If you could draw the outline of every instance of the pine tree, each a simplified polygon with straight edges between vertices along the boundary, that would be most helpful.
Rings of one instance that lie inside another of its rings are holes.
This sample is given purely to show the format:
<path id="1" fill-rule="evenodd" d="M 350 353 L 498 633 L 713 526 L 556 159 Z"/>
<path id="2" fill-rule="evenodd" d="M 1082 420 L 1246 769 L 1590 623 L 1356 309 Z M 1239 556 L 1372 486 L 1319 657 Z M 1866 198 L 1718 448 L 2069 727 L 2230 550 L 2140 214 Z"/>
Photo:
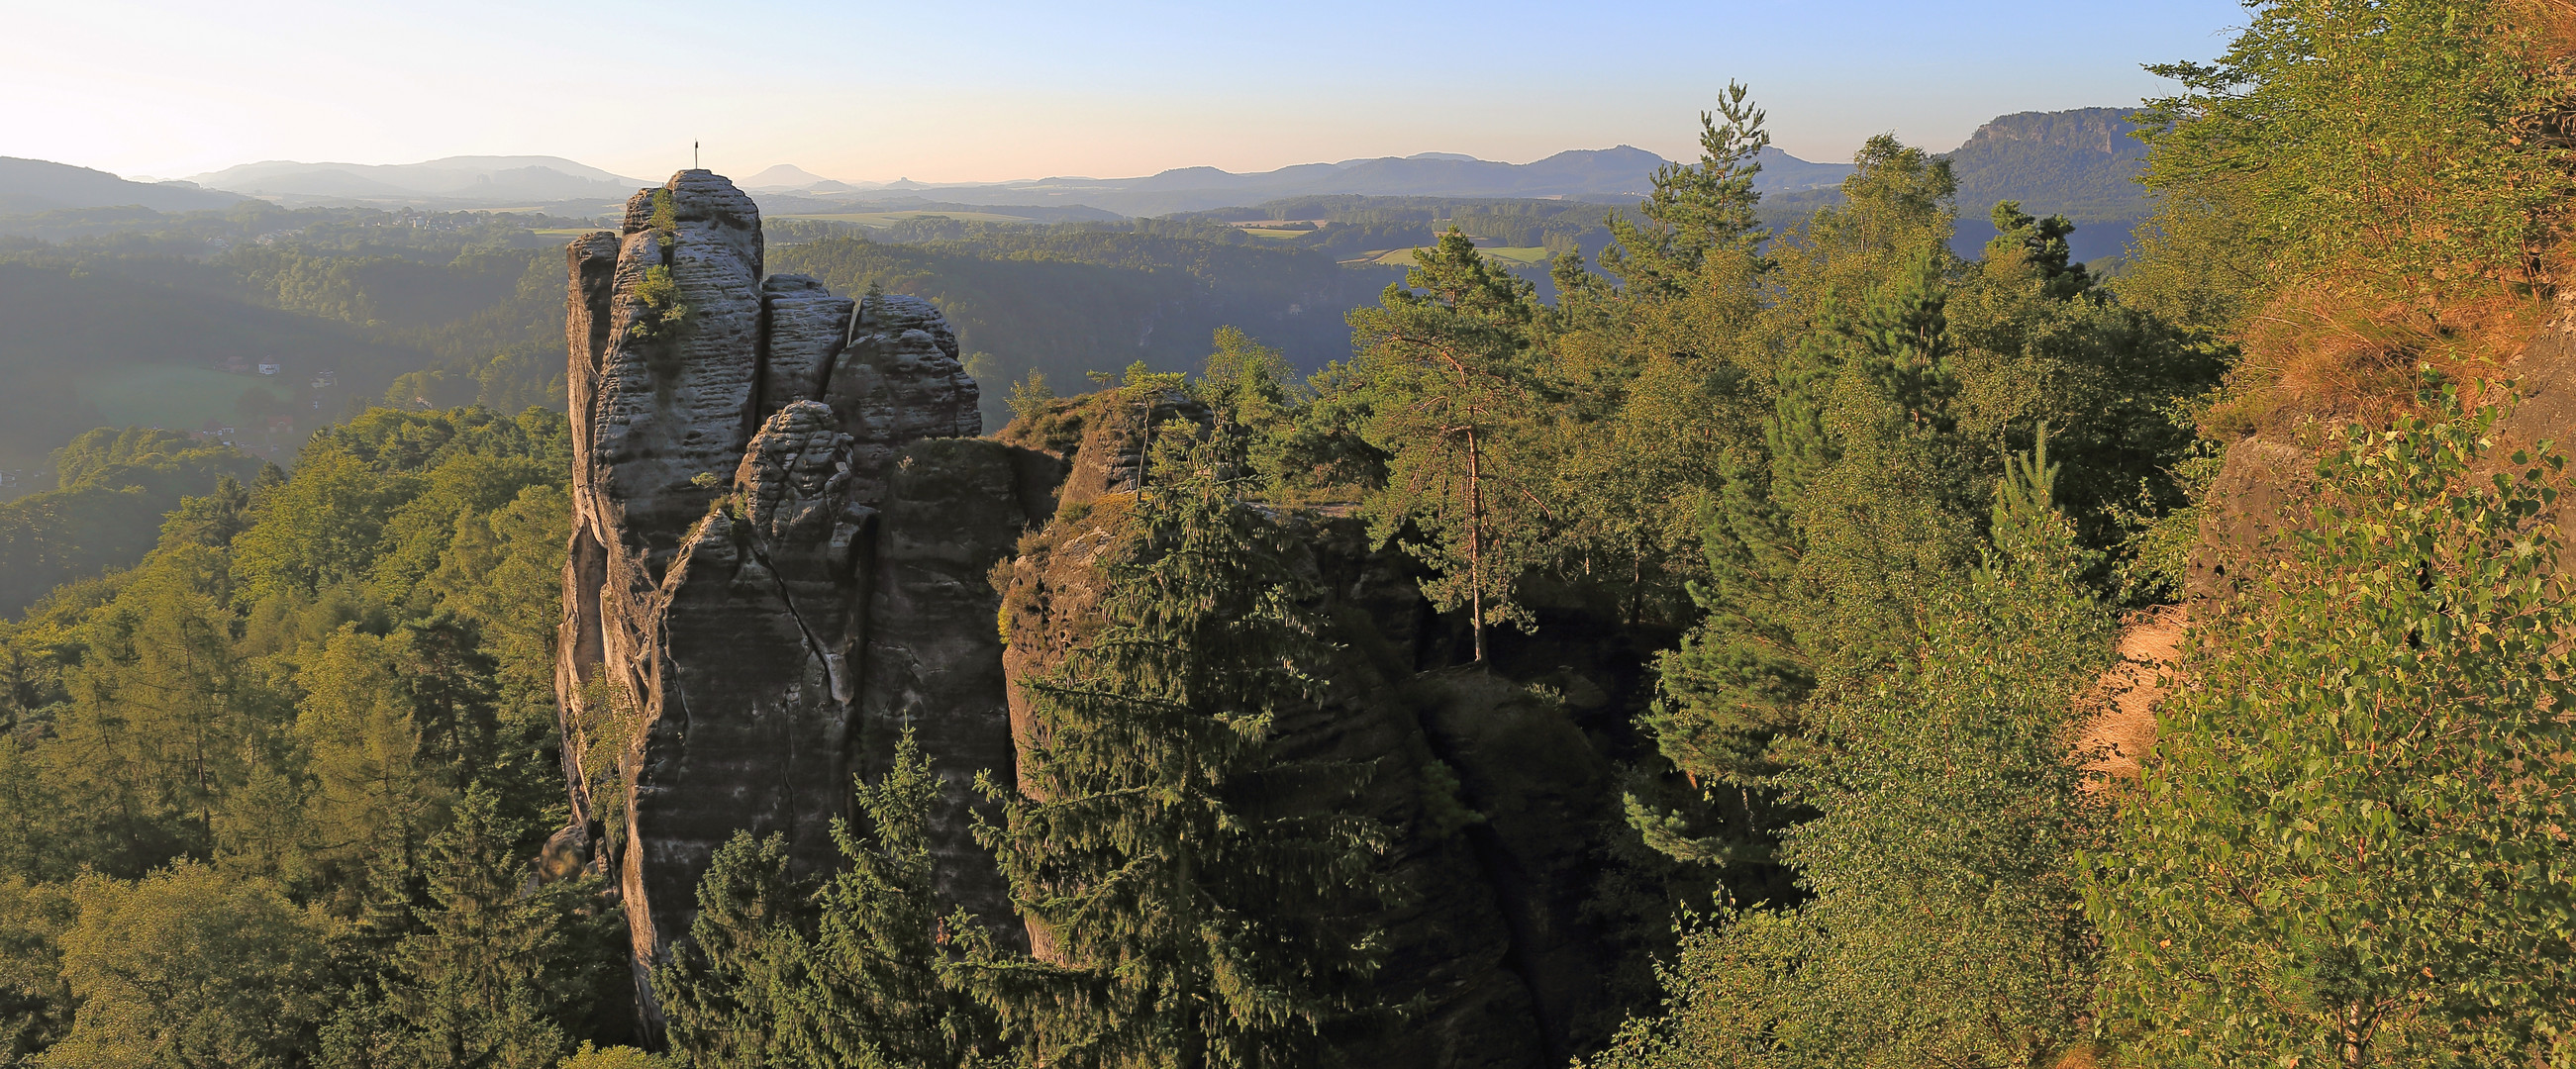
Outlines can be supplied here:
<path id="1" fill-rule="evenodd" d="M 1716 113 L 1703 113 L 1700 161 L 1660 168 L 1637 215 L 1608 220 L 1614 243 L 1601 254 L 1602 277 L 1585 271 L 1576 256 L 1561 257 L 1552 270 L 1560 297 L 1541 319 L 1539 374 L 1562 399 L 1546 435 L 1557 444 L 1550 497 L 1563 519 L 1551 563 L 1558 575 L 1622 590 L 1629 625 L 1688 617 L 1681 582 L 1698 553 L 1704 514 L 1730 466 L 1744 463 L 1759 447 L 1759 415 L 1768 403 L 1754 370 L 1770 366 L 1760 320 L 1770 267 L 1754 181 L 1768 136 L 1744 86 L 1731 84 Z"/>
<path id="2" fill-rule="evenodd" d="M 1796 745 L 1807 702 L 1876 681 L 1919 641 L 1921 594 L 1973 559 L 1969 454 L 1957 440 L 1952 404 L 1957 388 L 1946 318 L 1945 255 L 1933 239 L 1947 232 L 1948 171 L 1886 140 L 1863 152 L 1845 205 L 1818 213 L 1782 250 L 1790 300 L 1808 294 L 1807 319 L 1772 328 L 1792 331 L 1770 369 L 1770 410 L 1756 446 L 1726 460 L 1701 533 L 1707 576 L 1688 589 L 1705 617 L 1660 663 L 1661 699 L 1639 720 L 1699 797 L 1658 801 L 1630 797 L 1630 819 L 1651 845 L 1680 859 L 1754 865 L 1731 874 L 1743 886 L 1770 882 L 1769 847 L 1798 810 L 1777 798 L 1778 747 Z M 1837 285 L 1858 282 L 1859 300 L 1838 296 Z"/>
<path id="3" fill-rule="evenodd" d="M 1668 998 L 1663 1014 L 1635 1019 L 1594 1063 L 1600 1069 L 1695 1069 L 1707 1067 L 2050 1065 L 2083 1037 L 2077 1013 L 2093 979 L 2071 862 L 2089 824 L 2080 770 L 2065 744 L 2081 693 L 2109 659 L 2109 617 L 2080 584 L 2089 560 L 2050 497 L 2055 471 L 2043 452 L 2008 467 L 1980 568 L 1936 577 L 1915 595 L 1923 607 L 1915 645 L 1871 687 L 1823 694 L 1804 709 L 1799 748 L 1783 753 L 1772 783 L 1814 816 L 1784 833 L 1779 854 L 1810 898 L 1793 906 L 1726 907 L 1687 930 L 1679 956 L 1662 974 Z"/>
<path id="4" fill-rule="evenodd" d="M 1373 965 L 1373 937 L 1348 919 L 1376 830 L 1360 820 L 1285 808 L 1293 791 L 1312 792 L 1349 779 L 1349 770 L 1281 762 L 1271 752 L 1276 717 L 1312 689 L 1296 666 L 1309 658 L 1316 638 L 1285 560 L 1283 532 L 1238 498 L 1241 480 L 1221 476 L 1211 449 L 1164 449 L 1163 465 L 1183 472 L 1146 489 L 1106 561 L 1102 627 L 1049 674 L 1026 684 L 1036 728 L 1018 771 L 1025 794 L 983 781 L 1004 809 L 1002 823 L 978 828 L 1003 869 L 1037 952 L 1034 960 L 999 954 L 976 931 L 955 931 L 978 945 L 962 976 L 998 1013 L 1007 1035 L 1041 1065 L 1111 1069 L 1308 1066 L 1321 1056 L 1323 1027 L 1356 1006 Z"/>
<path id="5" fill-rule="evenodd" d="M 1193 387 L 1223 423 L 1251 436 L 1269 433 L 1284 419 L 1289 402 L 1289 373 L 1292 366 L 1281 351 L 1261 344 L 1237 327 L 1220 327 L 1212 337 L 1213 350 L 1204 362 L 1201 376 Z"/>
<path id="6" fill-rule="evenodd" d="M 2021 210 L 2019 201 L 2001 201 L 1991 210 L 1990 221 L 1998 233 L 1986 246 L 1986 262 L 1999 267 L 2009 262 L 2020 270 L 2035 273 L 2043 282 L 2043 292 L 2046 297 L 2060 300 L 2084 293 L 2094 282 L 2084 264 L 2072 262 L 2072 252 L 2068 237 L 2077 227 L 2063 215 L 2039 219 Z"/>
<path id="7" fill-rule="evenodd" d="M 1748 87 L 1731 82 L 1715 113 L 1702 112 L 1701 159 L 1695 165 L 1666 164 L 1652 177 L 1650 194 L 1637 208 L 1647 221 L 1643 226 L 1614 214 L 1607 220 L 1614 242 L 1602 255 L 1602 270 L 1621 280 L 1631 297 L 1677 298 L 1690 292 L 1695 277 L 1714 254 L 1750 254 L 1766 237 L 1758 217 L 1759 194 L 1753 183 L 1761 171 L 1758 154 L 1771 143 L 1764 112 L 1748 101 Z"/>
<path id="8" fill-rule="evenodd" d="M 1452 227 L 1399 284 L 1385 290 L 1380 307 L 1355 310 L 1349 317 L 1360 354 L 1354 365 L 1373 406 L 1362 435 L 1388 457 L 1386 482 L 1362 503 L 1379 542 L 1394 540 L 1442 573 L 1423 588 L 1441 611 L 1467 607 L 1476 661 L 1484 662 L 1489 622 L 1530 622 L 1512 596 L 1521 574 L 1539 559 L 1551 510 L 1536 494 L 1545 490 L 1544 465 L 1533 462 L 1542 412 L 1530 347 L 1537 311 L 1531 285 L 1488 263 L 1467 236 Z"/>

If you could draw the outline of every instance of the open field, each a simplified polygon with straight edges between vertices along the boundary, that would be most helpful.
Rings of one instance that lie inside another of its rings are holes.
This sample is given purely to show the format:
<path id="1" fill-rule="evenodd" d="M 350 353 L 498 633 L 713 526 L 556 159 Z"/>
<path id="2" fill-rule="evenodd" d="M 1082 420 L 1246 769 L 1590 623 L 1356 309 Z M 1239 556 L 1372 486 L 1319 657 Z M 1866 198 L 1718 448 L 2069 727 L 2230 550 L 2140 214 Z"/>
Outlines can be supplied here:
<path id="1" fill-rule="evenodd" d="M 1508 247 L 1480 246 L 1479 251 L 1490 257 L 1520 266 L 1527 266 L 1545 263 L 1553 256 L 1545 247 Z M 1411 267 L 1416 265 L 1415 248 L 1403 248 L 1380 252 L 1366 253 L 1357 258 L 1341 261 L 1345 264 L 1357 264 Z"/>
<path id="2" fill-rule="evenodd" d="M 194 430 L 210 419 L 230 425 L 241 419 L 237 402 L 246 389 L 263 388 L 294 403 L 301 395 L 302 380 L 283 375 L 271 377 L 232 374 L 205 367 L 160 365 L 126 365 L 102 368 L 79 381 L 78 390 L 113 426 L 156 426 L 178 430 Z"/>
<path id="3" fill-rule="evenodd" d="M 1553 256 L 1545 247 L 1480 247 L 1480 251 L 1491 257 L 1525 265 L 1545 263 Z"/>
<path id="4" fill-rule="evenodd" d="M 1475 250 L 1492 258 L 1527 268 L 1534 263 L 1547 263 L 1552 253 L 1537 245 L 1482 245 Z M 1386 252 L 1365 252 L 1356 260 L 1342 260 L 1342 263 L 1374 263 L 1391 268 L 1411 268 L 1414 263 L 1414 250 L 1386 250 Z"/>

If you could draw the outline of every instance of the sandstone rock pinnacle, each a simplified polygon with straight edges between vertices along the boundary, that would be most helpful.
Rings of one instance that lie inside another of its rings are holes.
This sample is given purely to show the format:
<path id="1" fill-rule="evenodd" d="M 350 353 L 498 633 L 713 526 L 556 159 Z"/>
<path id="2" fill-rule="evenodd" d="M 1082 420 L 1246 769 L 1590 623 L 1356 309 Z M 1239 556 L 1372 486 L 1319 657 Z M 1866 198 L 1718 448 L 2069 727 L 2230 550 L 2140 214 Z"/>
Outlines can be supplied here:
<path id="1" fill-rule="evenodd" d="M 587 234 L 568 248 L 567 344 L 575 452 L 573 524 L 557 673 L 573 823 L 547 850 L 555 869 L 581 862 L 608 873 L 628 919 L 639 982 L 693 919 L 696 887 L 715 849 L 739 831 L 786 836 L 795 865 L 811 872 L 836 861 L 829 823 L 848 812 L 851 779 L 907 725 L 933 741 L 950 789 L 933 824 L 950 900 L 1007 917 L 998 877 L 971 853 L 967 783 L 984 767 L 1008 775 L 1011 755 L 993 595 L 982 577 L 1030 521 L 1017 499 L 1016 449 L 978 440 L 977 385 L 958 363 L 955 334 L 930 303 L 902 295 L 836 296 L 811 277 L 765 276 L 758 207 L 723 176 L 686 170 L 630 199 L 621 232 Z M 639 983 L 646 1026 L 659 1024 L 647 987 Z"/>

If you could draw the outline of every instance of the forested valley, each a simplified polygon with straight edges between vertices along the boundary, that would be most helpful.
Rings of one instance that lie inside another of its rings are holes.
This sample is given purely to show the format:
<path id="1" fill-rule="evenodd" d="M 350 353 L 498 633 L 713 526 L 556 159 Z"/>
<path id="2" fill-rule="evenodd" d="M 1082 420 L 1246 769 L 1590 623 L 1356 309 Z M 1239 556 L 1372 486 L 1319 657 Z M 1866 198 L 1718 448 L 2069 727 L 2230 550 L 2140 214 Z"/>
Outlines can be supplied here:
<path id="1" fill-rule="evenodd" d="M 278 462 L 171 430 L 91 428 L 71 388 L 18 393 L 60 485 L 0 508 L 0 1063 L 37 1067 L 1107 1068 L 1570 1064 L 1581 1068 L 2551 1066 L 2576 1062 L 2575 587 L 2562 568 L 2576 324 L 2563 291 L 2576 186 L 2576 9 L 2561 0 L 2265 0 L 2216 63 L 2158 67 L 2175 88 L 2138 112 L 2148 223 L 2122 263 L 2084 262 L 2072 235 L 2131 209 L 2114 189 L 2039 208 L 1964 191 L 1954 162 L 1881 135 L 1832 194 L 1764 200 L 1753 179 L 1769 135 L 1756 91 L 1736 85 L 1703 117 L 1698 160 L 1665 168 L 1635 206 L 1323 200 L 1115 224 L 900 223 L 893 234 L 773 219 L 766 261 L 887 315 L 889 293 L 927 298 L 956 323 L 989 433 L 888 459 L 888 503 L 982 472 L 1027 517 L 967 602 L 1010 673 L 1013 768 L 960 771 L 913 709 L 875 736 L 812 861 L 784 834 L 733 833 L 705 862 L 682 937 L 638 958 L 631 871 L 608 867 L 668 740 L 609 675 L 583 676 L 581 559 L 581 331 L 567 384 L 560 219 L 450 231 L 331 208 L 92 221 L 0 247 L 0 264 L 75 302 L 95 279 L 221 303 L 228 330 L 323 331 L 375 380 Z M 806 400 L 762 413 L 741 473 L 698 473 L 687 533 L 782 530 L 776 460 L 831 407 Z M 658 266 L 618 314 L 685 341 L 694 315 Z M 754 533 L 729 590 L 804 581 Z M 671 249 L 682 224 L 665 189 L 627 246 Z M 1334 225 L 1264 246 L 1237 224 L 1329 216 Z M 989 873 L 1001 907 L 970 909 L 957 872 Z M 1457 905 L 1465 871 L 1497 888 L 1489 916 Z M 900 529 L 895 503 L 825 532 Z M 1490 976 L 1496 1016 L 1451 1015 Z M 838 660 L 808 681 L 850 703 Z M 1396 266 L 1336 261 L 1420 246 Z"/>

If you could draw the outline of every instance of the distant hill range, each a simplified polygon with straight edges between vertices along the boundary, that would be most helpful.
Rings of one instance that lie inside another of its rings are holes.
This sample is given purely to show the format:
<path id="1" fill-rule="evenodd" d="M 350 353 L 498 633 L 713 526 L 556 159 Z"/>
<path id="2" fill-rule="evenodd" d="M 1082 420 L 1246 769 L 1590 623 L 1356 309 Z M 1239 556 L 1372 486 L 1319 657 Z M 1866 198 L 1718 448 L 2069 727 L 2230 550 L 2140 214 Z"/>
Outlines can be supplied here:
<path id="1" fill-rule="evenodd" d="M 457 156 L 411 164 L 375 165 L 273 161 L 241 165 L 192 178 L 200 186 L 251 195 L 293 206 L 327 204 L 407 205 L 428 208 L 552 206 L 572 202 L 618 203 L 646 183 L 555 156 Z"/>
<path id="2" fill-rule="evenodd" d="M 1532 163 L 1511 165 L 1443 152 L 1295 166 L 1265 172 L 1235 173 L 1206 167 L 1177 169 L 1129 179 L 1057 178 L 973 184 L 798 182 L 815 176 L 791 165 L 773 167 L 744 184 L 774 213 L 812 214 L 840 205 L 886 210 L 900 197 L 949 206 L 1004 206 L 1077 206 L 1129 216 L 1152 216 L 1247 206 L 1299 197 L 1342 195 L 1523 199 L 1539 197 L 1627 204 L 1645 195 L 1654 172 L 1668 162 L 1649 151 L 1624 147 L 1564 152 Z M 2065 214 L 2080 225 L 2078 254 L 2090 259 L 2118 253 L 2150 206 L 2135 181 L 2147 147 L 2130 135 L 2135 109 L 2105 108 L 2007 114 L 1985 124 L 1947 157 L 1959 180 L 1960 248 L 1972 254 L 1993 234 L 1986 222 L 1995 202 L 2014 199 L 2036 215 Z M 1853 164 L 1811 162 L 1772 147 L 1763 151 L 1758 185 L 1783 223 L 1838 198 L 1834 188 L 1853 171 Z"/>
<path id="3" fill-rule="evenodd" d="M 772 167 L 742 181 L 773 216 L 955 211 L 1047 222 L 1162 215 L 1249 206 L 1299 197 L 1338 195 L 1560 200 L 1630 204 L 1645 194 L 1663 158 L 1640 148 L 1568 151 L 1520 165 L 1444 152 L 1307 164 L 1248 174 L 1194 166 L 1128 179 L 1062 177 L 991 183 L 847 183 L 826 179 L 788 163 Z M 92 169 L 0 157 L 0 215 L 22 215 L 59 209 L 137 205 L 169 212 L 220 206 L 246 195 L 290 205 L 412 206 L 436 209 L 522 207 L 571 216 L 605 215 L 646 182 L 551 156 L 461 156 L 397 166 L 275 161 L 236 166 L 179 183 L 138 184 Z M 2118 253 L 2149 204 L 2135 182 L 2146 148 L 2129 134 L 2134 109 L 2089 108 L 2004 115 L 1982 126 L 1965 144 L 1946 154 L 1960 178 L 1961 250 L 1973 254 L 1992 233 L 1985 223 L 1994 202 L 2013 198 L 2035 215 L 2065 214 L 2079 223 L 2077 255 L 2090 259 Z M 1833 200 L 1852 164 L 1810 162 L 1771 147 L 1760 156 L 1767 217 L 1784 223 Z"/>
<path id="4" fill-rule="evenodd" d="M 237 194 L 205 189 L 187 182 L 146 183 L 130 181 L 103 171 L 40 160 L 0 157 L 0 215 L 25 215 L 70 208 L 115 207 L 133 206 L 172 212 L 221 208 L 245 198 Z"/>
<path id="5" fill-rule="evenodd" d="M 1138 178 L 1107 179 L 1063 177 L 1003 182 L 938 185 L 914 182 L 851 184 L 825 181 L 803 186 L 784 184 L 785 173 L 806 174 L 787 164 L 768 170 L 745 184 L 752 192 L 877 203 L 892 194 L 963 205 L 1080 205 L 1128 216 L 1151 216 L 1243 206 L 1292 197 L 1324 195 L 1439 196 L 1470 198 L 1553 198 L 1625 202 L 1645 195 L 1655 171 L 1668 163 L 1658 155 L 1629 145 L 1605 149 L 1568 151 L 1526 164 L 1494 162 L 1448 152 L 1296 165 L 1266 172 L 1234 173 L 1211 167 L 1180 168 Z M 1853 169 L 1847 164 L 1811 163 L 1772 148 L 1763 153 L 1765 192 L 1787 192 L 1835 185 Z"/>
<path id="6" fill-rule="evenodd" d="M 823 178 L 790 164 L 778 164 L 740 181 L 737 186 L 747 191 L 754 192 L 808 190 L 835 192 L 857 188 L 847 184 Z"/>

